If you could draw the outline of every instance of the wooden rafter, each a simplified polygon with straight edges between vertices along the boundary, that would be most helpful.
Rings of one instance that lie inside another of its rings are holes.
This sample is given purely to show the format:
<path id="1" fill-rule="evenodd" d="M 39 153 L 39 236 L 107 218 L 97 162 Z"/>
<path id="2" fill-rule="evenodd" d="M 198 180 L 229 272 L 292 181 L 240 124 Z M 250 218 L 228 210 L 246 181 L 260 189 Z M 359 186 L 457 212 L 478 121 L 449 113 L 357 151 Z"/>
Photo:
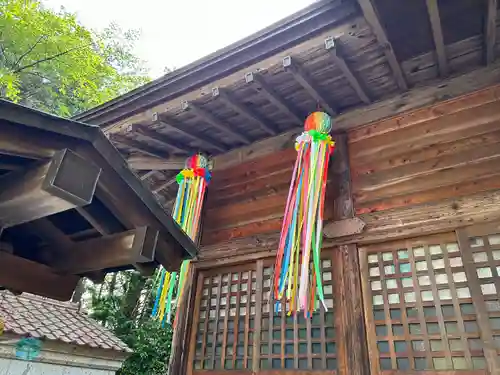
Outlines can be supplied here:
<path id="1" fill-rule="evenodd" d="M 186 130 L 185 126 L 184 126 L 177 121 L 162 114 L 154 113 L 153 118 L 154 123 L 156 123 L 172 129 L 197 142 L 202 147 L 207 150 L 212 149 L 223 152 L 227 151 L 229 148 L 225 145 L 217 140 L 206 136 L 200 136 Z"/>
<path id="2" fill-rule="evenodd" d="M 224 120 L 219 119 L 207 110 L 202 108 L 199 105 L 192 102 L 183 102 L 183 109 L 191 109 L 199 117 L 203 120 L 219 130 L 223 132 L 231 135 L 232 137 L 245 144 L 249 144 L 253 141 L 249 137 L 233 129 L 231 125 L 226 123 Z"/>
<path id="3" fill-rule="evenodd" d="M 271 125 L 257 113 L 253 112 L 245 105 L 236 100 L 227 90 L 216 87 L 212 89 L 212 96 L 217 97 L 224 102 L 224 104 L 240 115 L 245 117 L 256 124 L 265 132 L 270 135 L 276 135 L 277 131 L 275 127 Z"/>
<path id="4" fill-rule="evenodd" d="M 349 82 L 351 86 L 357 94 L 361 101 L 368 104 L 372 102 L 371 100 L 357 78 L 355 76 L 343 57 L 342 56 L 339 51 L 338 44 L 338 40 L 334 38 L 327 38 L 325 41 L 325 46 L 329 53 L 335 64 L 342 72 L 344 76 Z"/>
<path id="5" fill-rule="evenodd" d="M 283 65 L 287 71 L 289 71 L 297 82 L 305 89 L 322 108 L 332 116 L 337 115 L 337 110 L 332 107 L 324 97 L 320 90 L 317 86 L 309 76 L 302 68 L 300 65 L 293 61 L 291 56 L 288 56 L 283 59 Z"/>
<path id="6" fill-rule="evenodd" d="M 27 226 L 32 233 L 41 238 L 48 246 L 51 250 L 57 250 L 59 249 L 64 250 L 70 247 L 72 243 L 69 237 L 60 229 L 49 220 L 46 218 L 41 218 L 41 219 L 30 222 Z M 56 251 L 55 251 L 53 255 L 58 255 Z"/>
<path id="7" fill-rule="evenodd" d="M 186 157 L 174 157 L 172 156 L 167 159 L 160 159 L 155 157 L 139 155 L 130 155 L 127 160 L 129 167 L 135 170 L 150 170 L 154 171 L 159 170 L 178 170 L 183 169 L 186 161 Z"/>
<path id="8" fill-rule="evenodd" d="M 88 206 L 76 208 L 76 211 L 94 228 L 102 235 L 107 235 L 122 232 L 123 230 L 123 226 L 107 212 L 103 212 L 103 210 L 100 206 L 88 205 Z"/>
<path id="9" fill-rule="evenodd" d="M 250 72 L 245 75 L 245 79 L 247 83 L 256 82 L 261 88 L 260 93 L 264 95 L 269 101 L 283 112 L 289 116 L 295 122 L 297 126 L 302 126 L 302 120 L 300 116 L 295 113 L 294 109 L 269 85 L 261 75 L 252 73 Z"/>
<path id="10" fill-rule="evenodd" d="M 9 171 L 22 169 L 22 166 L 18 164 L 6 162 L 4 162 L 0 160 L 0 170 L 9 170 Z"/>
<path id="11" fill-rule="evenodd" d="M 169 159 L 169 154 L 164 150 L 154 147 L 148 145 L 133 139 L 131 139 L 121 134 L 112 133 L 109 134 L 109 138 L 113 143 L 127 147 L 132 150 L 140 153 L 146 155 L 162 159 Z"/>
<path id="12" fill-rule="evenodd" d="M 140 175 L 140 179 L 142 180 L 146 180 L 154 174 L 156 173 L 156 170 L 151 170 L 149 171 L 148 171 Z"/>
<path id="13" fill-rule="evenodd" d="M 404 75 L 400 65 L 397 59 L 391 44 L 388 39 L 386 33 L 383 28 L 378 17 L 376 10 L 371 0 L 357 0 L 367 21 L 375 35 L 378 41 L 383 46 L 384 53 L 393 72 L 394 77 L 399 88 L 404 91 L 408 90 L 408 86 L 404 77 Z"/>
<path id="14" fill-rule="evenodd" d="M 158 144 L 160 144 L 170 150 L 183 154 L 189 154 L 193 152 L 193 148 L 189 146 L 176 141 L 171 140 L 168 136 L 147 128 L 138 124 L 134 124 L 129 127 L 128 132 L 140 134 L 142 136 L 154 141 Z"/>
<path id="15" fill-rule="evenodd" d="M 485 27 L 485 48 L 486 52 L 485 55 L 486 65 L 492 64 L 495 59 L 496 31 L 496 22 L 497 16 L 498 0 L 487 0 L 487 11 Z"/>
<path id="16" fill-rule="evenodd" d="M 162 183 L 157 186 L 153 187 L 152 190 L 155 193 L 157 193 L 166 188 L 170 186 L 176 182 L 176 176 L 175 176 L 171 178 Z"/>
<path id="17" fill-rule="evenodd" d="M 438 66 L 441 77 L 446 77 L 449 73 L 449 68 L 444 41 L 439 8 L 438 4 L 438 0 L 426 0 L 427 9 L 432 29 L 434 43 L 438 60 Z"/>

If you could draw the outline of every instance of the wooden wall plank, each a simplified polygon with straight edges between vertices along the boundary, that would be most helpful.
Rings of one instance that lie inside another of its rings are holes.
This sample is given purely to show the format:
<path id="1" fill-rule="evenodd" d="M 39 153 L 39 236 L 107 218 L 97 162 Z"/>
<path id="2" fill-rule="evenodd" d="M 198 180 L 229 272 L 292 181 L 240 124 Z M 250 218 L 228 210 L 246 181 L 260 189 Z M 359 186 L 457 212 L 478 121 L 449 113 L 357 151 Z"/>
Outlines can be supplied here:
<path id="1" fill-rule="evenodd" d="M 450 133 L 454 133 L 466 129 L 480 126 L 486 124 L 492 123 L 500 120 L 500 114 L 498 102 L 492 102 L 466 111 L 456 112 L 444 117 L 438 118 L 421 123 L 417 126 L 411 126 L 357 142 L 350 145 L 350 157 L 354 160 L 370 157 L 372 155 L 379 155 L 380 152 L 395 146 L 408 145 L 412 150 L 435 142 L 437 135 L 445 139 Z"/>
<path id="2" fill-rule="evenodd" d="M 379 186 L 385 186 L 389 184 L 397 184 L 398 182 L 407 181 L 422 176 L 427 176 L 445 170 L 452 168 L 456 170 L 458 168 L 473 163 L 475 164 L 484 161 L 495 159 L 500 155 L 500 143 L 489 145 L 481 145 L 470 150 L 453 154 L 430 159 L 406 165 L 403 165 L 376 173 L 361 175 L 353 179 L 356 185 L 358 190 L 368 189 L 372 190 Z"/>
<path id="3" fill-rule="evenodd" d="M 471 181 L 491 176 L 500 173 L 500 163 L 497 157 L 492 159 L 476 163 L 472 162 L 462 167 L 455 167 L 439 171 L 434 176 L 423 176 L 417 177 L 393 184 L 387 183 L 374 186 L 368 186 L 355 192 L 355 198 L 356 202 L 367 202 L 400 195 L 432 189 L 437 187 L 446 186 L 452 187 L 453 185 L 462 183 L 464 181 Z"/>
<path id="4" fill-rule="evenodd" d="M 354 198 L 356 212 L 361 215 L 395 209 L 425 204 L 430 209 L 429 204 L 445 199 L 454 198 L 499 189 L 500 164 L 498 160 L 500 153 L 500 86 L 494 86 L 489 88 L 458 98 L 352 130 L 349 134 L 350 148 L 350 161 L 352 170 Z M 479 209 L 469 212 L 473 217 L 480 215 Z"/>
<path id="5" fill-rule="evenodd" d="M 367 174 L 373 174 L 379 171 L 384 171 L 390 169 L 409 165 L 414 163 L 423 162 L 432 159 L 469 151 L 469 150 L 498 143 L 500 143 L 500 131 L 494 131 L 469 137 L 456 139 L 449 142 L 439 143 L 435 143 L 429 146 L 416 150 L 409 151 L 405 149 L 402 153 L 395 156 L 372 160 L 352 167 L 354 176 L 359 176 Z"/>
<path id="6" fill-rule="evenodd" d="M 217 169 L 217 173 L 214 172 L 212 184 L 217 187 L 229 185 L 235 181 L 238 182 L 238 179 L 243 178 L 249 179 L 258 176 L 265 175 L 276 171 L 285 169 L 295 162 L 296 152 L 294 148 L 290 147 L 272 154 L 272 157 L 268 155 L 251 160 L 231 167 L 223 170 Z"/>
<path id="7" fill-rule="evenodd" d="M 425 203 L 434 202 L 450 198 L 455 198 L 466 195 L 500 189 L 500 174 L 493 174 L 493 175 L 464 182 L 450 186 L 443 186 L 423 191 L 395 196 L 373 201 L 361 202 L 356 201 L 356 211 L 358 215 L 369 213 L 376 212 L 409 206 L 413 206 Z"/>

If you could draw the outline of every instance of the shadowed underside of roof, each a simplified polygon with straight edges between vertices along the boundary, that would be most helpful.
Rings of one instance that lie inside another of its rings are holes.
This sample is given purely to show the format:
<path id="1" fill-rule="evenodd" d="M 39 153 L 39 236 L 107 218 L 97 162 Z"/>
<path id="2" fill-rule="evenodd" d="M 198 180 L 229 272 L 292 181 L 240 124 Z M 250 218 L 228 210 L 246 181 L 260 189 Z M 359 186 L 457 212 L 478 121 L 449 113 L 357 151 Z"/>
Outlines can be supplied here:
<path id="1" fill-rule="evenodd" d="M 131 160 L 163 162 L 198 151 L 216 155 L 265 138 L 301 127 L 303 119 L 312 111 L 320 108 L 336 117 L 338 127 L 345 128 L 363 124 L 359 116 L 354 122 L 352 115 L 361 111 L 377 110 L 382 104 L 386 106 L 380 117 L 393 115 L 405 109 L 408 102 L 390 102 L 394 98 L 404 99 L 407 93 L 428 85 L 447 85 L 450 79 L 484 66 L 492 66 L 500 48 L 496 35 L 499 24 L 498 3 L 469 0 L 440 1 L 360 0 L 318 1 L 303 10 L 239 42 L 75 118 L 105 127 L 111 140 Z M 152 190 L 163 196 L 163 202 L 170 202 L 176 190 L 170 166 L 151 167 L 150 173 L 143 162 L 141 169 Z M 481 87 L 474 82 L 420 102 L 412 107 L 429 104 Z"/>

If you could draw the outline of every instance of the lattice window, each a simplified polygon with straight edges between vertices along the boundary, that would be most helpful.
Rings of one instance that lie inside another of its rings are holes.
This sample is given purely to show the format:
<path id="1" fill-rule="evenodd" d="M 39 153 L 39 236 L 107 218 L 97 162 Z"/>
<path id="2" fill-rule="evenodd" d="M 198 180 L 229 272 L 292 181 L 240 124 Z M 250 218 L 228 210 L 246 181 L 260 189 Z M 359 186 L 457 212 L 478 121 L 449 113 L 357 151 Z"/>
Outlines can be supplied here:
<path id="1" fill-rule="evenodd" d="M 322 259 L 325 300 L 329 311 L 325 312 L 321 306 L 310 319 L 305 319 L 302 313 L 289 317 L 284 310 L 275 311 L 272 289 L 272 270 L 273 258 L 260 263 L 260 267 L 255 263 L 239 269 L 216 271 L 203 275 L 199 299 L 199 315 L 195 318 L 196 326 L 193 366 L 194 370 L 286 369 L 335 370 L 337 365 L 334 320 L 333 275 L 331 251 Z"/>
<path id="2" fill-rule="evenodd" d="M 279 368 L 292 369 L 312 369 L 316 370 L 325 369 L 333 370 L 337 368 L 334 320 L 334 310 L 332 266 L 332 259 L 323 259 L 322 264 L 322 272 L 324 287 L 325 301 L 328 309 L 327 313 L 320 306 L 310 319 L 306 319 L 302 313 L 288 316 L 282 308 L 277 313 L 271 314 L 275 307 L 272 290 L 272 267 L 264 267 L 263 286 L 263 306 L 260 359 L 260 369 L 275 369 Z"/>
<path id="3" fill-rule="evenodd" d="M 194 369 L 241 369 L 252 368 L 253 347 L 256 307 L 256 272 L 253 268 L 237 272 L 230 272 L 208 276 L 203 279 L 203 284 L 197 333 L 196 337 L 195 360 Z"/>
<path id="4" fill-rule="evenodd" d="M 479 287 L 477 291 L 480 296 L 480 301 L 484 304 L 485 318 L 485 325 L 491 334 L 492 343 L 493 349 L 496 353 L 500 353 L 500 234 L 499 225 L 492 229 L 494 233 L 490 234 L 473 235 L 468 238 L 468 243 L 471 253 L 471 260 L 470 264 L 477 277 Z M 475 231 L 471 230 L 472 234 Z"/>
<path id="5" fill-rule="evenodd" d="M 445 235 L 410 241 L 374 246 L 361 249 L 362 272 L 364 279 L 364 300 L 371 313 L 367 315 L 369 343 L 375 358 L 371 357 L 372 365 L 381 370 L 444 370 L 485 369 L 486 365 L 477 319 L 477 313 L 471 297 L 469 282 L 462 255 L 454 235 Z"/>

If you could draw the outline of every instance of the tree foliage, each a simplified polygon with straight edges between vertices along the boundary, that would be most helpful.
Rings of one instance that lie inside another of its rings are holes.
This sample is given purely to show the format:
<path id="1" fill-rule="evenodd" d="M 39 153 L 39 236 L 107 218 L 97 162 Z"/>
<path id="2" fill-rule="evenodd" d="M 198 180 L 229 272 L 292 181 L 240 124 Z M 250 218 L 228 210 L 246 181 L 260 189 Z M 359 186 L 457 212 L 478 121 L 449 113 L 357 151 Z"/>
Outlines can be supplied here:
<path id="1" fill-rule="evenodd" d="M 119 375 L 163 375 L 165 371 L 165 366 L 170 354 L 172 335 L 171 326 L 162 326 L 150 317 L 154 299 L 153 283 L 152 278 L 144 278 L 134 271 L 127 271 L 108 275 L 105 282 L 100 285 L 86 284 L 87 308 L 90 312 L 90 316 L 111 330 L 134 351 L 119 371 Z"/>
<path id="2" fill-rule="evenodd" d="M 143 62 L 132 53 L 132 48 L 139 35 L 134 31 L 124 31 L 114 23 L 100 33 L 94 32 L 79 24 L 75 15 L 62 9 L 58 12 L 46 8 L 37 0 L 0 0 L 0 97 L 64 116 L 69 116 L 103 103 L 148 81 Z"/>

